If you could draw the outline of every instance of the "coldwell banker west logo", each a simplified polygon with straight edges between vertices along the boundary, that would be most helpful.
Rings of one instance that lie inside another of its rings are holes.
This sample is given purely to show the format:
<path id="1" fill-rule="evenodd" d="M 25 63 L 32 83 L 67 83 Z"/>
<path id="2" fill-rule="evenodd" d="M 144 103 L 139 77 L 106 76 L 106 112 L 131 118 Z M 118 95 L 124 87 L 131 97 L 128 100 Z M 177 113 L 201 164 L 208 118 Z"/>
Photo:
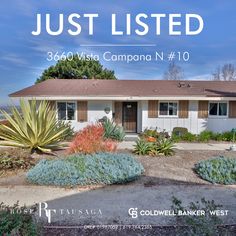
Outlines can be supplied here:
<path id="1" fill-rule="evenodd" d="M 39 217 L 46 217 L 49 224 L 52 223 L 53 216 L 54 217 L 61 215 L 61 216 L 65 215 L 69 215 L 72 217 L 78 217 L 78 218 L 83 217 L 90 216 L 88 217 L 94 216 L 98 217 L 102 215 L 102 213 L 101 209 L 85 209 L 69 208 L 71 209 L 65 208 L 61 208 L 57 209 L 53 208 L 49 208 L 48 203 L 44 202 L 40 202 L 39 205 Z"/>
<path id="2" fill-rule="evenodd" d="M 137 208 L 129 208 L 128 213 L 133 219 L 135 219 L 139 217 L 152 216 L 150 217 L 165 216 L 205 216 L 207 213 L 211 215 L 218 216 L 227 216 L 229 211 L 227 210 L 211 210 L 208 212 L 204 210 L 177 210 L 179 211 L 171 210 L 166 210 L 148 209 L 140 209 L 140 210 Z"/>

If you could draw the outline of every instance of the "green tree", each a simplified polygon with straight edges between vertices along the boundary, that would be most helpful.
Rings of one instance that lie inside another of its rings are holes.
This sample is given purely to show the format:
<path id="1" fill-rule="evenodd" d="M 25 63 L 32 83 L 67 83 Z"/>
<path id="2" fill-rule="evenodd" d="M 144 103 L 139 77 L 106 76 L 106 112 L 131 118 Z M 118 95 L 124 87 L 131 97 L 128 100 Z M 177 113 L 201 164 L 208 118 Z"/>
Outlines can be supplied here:
<path id="1" fill-rule="evenodd" d="M 38 83 L 44 81 L 48 79 L 85 79 L 83 78 L 90 79 L 116 79 L 114 72 L 114 71 L 103 68 L 103 67 L 100 62 L 95 60 L 89 59 L 83 59 L 79 58 L 76 54 L 74 56 L 65 60 L 59 60 L 54 66 L 50 66 L 49 68 L 44 70 L 42 74 L 36 81 L 36 83 Z"/>

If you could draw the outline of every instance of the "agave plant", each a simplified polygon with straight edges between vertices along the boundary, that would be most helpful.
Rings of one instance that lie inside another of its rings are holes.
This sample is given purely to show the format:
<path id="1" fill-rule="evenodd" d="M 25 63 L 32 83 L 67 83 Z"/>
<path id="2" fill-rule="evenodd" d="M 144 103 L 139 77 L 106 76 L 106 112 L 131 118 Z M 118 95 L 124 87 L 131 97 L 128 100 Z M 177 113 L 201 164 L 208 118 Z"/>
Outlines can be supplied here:
<path id="1" fill-rule="evenodd" d="M 110 121 L 109 119 L 105 119 L 102 124 L 103 124 L 104 131 L 104 135 L 103 135 L 105 139 L 111 139 L 119 141 L 123 141 L 125 136 L 125 132 L 124 132 L 123 128 L 114 123 L 114 121 Z"/>
<path id="2" fill-rule="evenodd" d="M 148 154 L 152 151 L 154 146 L 153 144 L 154 143 L 148 142 L 144 139 L 140 139 L 136 141 L 134 147 L 134 153 L 138 155 L 150 155 Z"/>
<path id="3" fill-rule="evenodd" d="M 32 151 L 39 150 L 43 152 L 50 152 L 54 149 L 59 147 L 59 142 L 68 136 L 71 132 L 71 128 L 65 122 L 57 120 L 56 112 L 51 109 L 49 102 L 41 101 L 38 105 L 35 100 L 29 101 L 20 100 L 20 111 L 14 106 L 11 110 L 11 115 L 4 111 L 0 111 L 8 122 L 8 124 L 0 124 L 0 138 L 4 141 L 0 141 L 0 145 L 5 146 L 12 146 L 26 148 Z"/>
<path id="4" fill-rule="evenodd" d="M 166 156 L 170 156 L 174 154 L 174 144 L 172 140 L 171 139 L 167 139 L 163 137 L 160 137 L 157 141 L 155 150 L 156 150 L 158 153 L 163 154 Z"/>

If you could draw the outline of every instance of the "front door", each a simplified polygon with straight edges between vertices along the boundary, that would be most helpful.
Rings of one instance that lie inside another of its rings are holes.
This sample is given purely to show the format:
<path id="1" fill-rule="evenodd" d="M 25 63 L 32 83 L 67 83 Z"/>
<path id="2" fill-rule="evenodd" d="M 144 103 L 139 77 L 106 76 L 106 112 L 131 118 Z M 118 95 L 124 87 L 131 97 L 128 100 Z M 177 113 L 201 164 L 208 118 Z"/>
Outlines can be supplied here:
<path id="1" fill-rule="evenodd" d="M 123 102 L 123 125 L 125 132 L 137 132 L 137 102 Z"/>

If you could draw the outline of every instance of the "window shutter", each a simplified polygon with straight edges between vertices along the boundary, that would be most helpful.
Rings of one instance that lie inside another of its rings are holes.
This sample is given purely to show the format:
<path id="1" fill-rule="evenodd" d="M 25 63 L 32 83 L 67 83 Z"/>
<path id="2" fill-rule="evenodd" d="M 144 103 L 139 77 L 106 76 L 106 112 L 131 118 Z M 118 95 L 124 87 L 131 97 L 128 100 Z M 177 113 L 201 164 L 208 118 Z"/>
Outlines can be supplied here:
<path id="1" fill-rule="evenodd" d="M 148 103 L 148 118 L 157 118 L 158 116 L 158 101 L 156 100 L 149 100 Z"/>
<path id="2" fill-rule="evenodd" d="M 48 102 L 49 104 L 50 109 L 51 107 L 51 110 L 55 111 L 56 109 L 56 101 L 49 100 Z"/>
<path id="3" fill-rule="evenodd" d="M 198 106 L 198 118 L 202 118 L 203 119 L 208 118 L 208 101 L 199 101 Z"/>
<path id="4" fill-rule="evenodd" d="M 229 101 L 229 118 L 236 118 L 236 101 Z"/>
<path id="5" fill-rule="evenodd" d="M 189 101 L 187 100 L 181 100 L 183 101 L 179 101 L 179 118 L 188 118 L 189 114 Z"/>
<path id="6" fill-rule="evenodd" d="M 115 123 L 118 124 L 122 124 L 122 102 L 120 102 L 116 101 L 115 104 L 115 114 L 114 119 L 115 117 Z"/>
<path id="7" fill-rule="evenodd" d="M 78 101 L 77 104 L 77 121 L 80 122 L 87 122 L 88 120 L 88 114 L 87 116 L 88 110 L 87 108 L 88 104 L 87 106 L 87 101 Z"/>

